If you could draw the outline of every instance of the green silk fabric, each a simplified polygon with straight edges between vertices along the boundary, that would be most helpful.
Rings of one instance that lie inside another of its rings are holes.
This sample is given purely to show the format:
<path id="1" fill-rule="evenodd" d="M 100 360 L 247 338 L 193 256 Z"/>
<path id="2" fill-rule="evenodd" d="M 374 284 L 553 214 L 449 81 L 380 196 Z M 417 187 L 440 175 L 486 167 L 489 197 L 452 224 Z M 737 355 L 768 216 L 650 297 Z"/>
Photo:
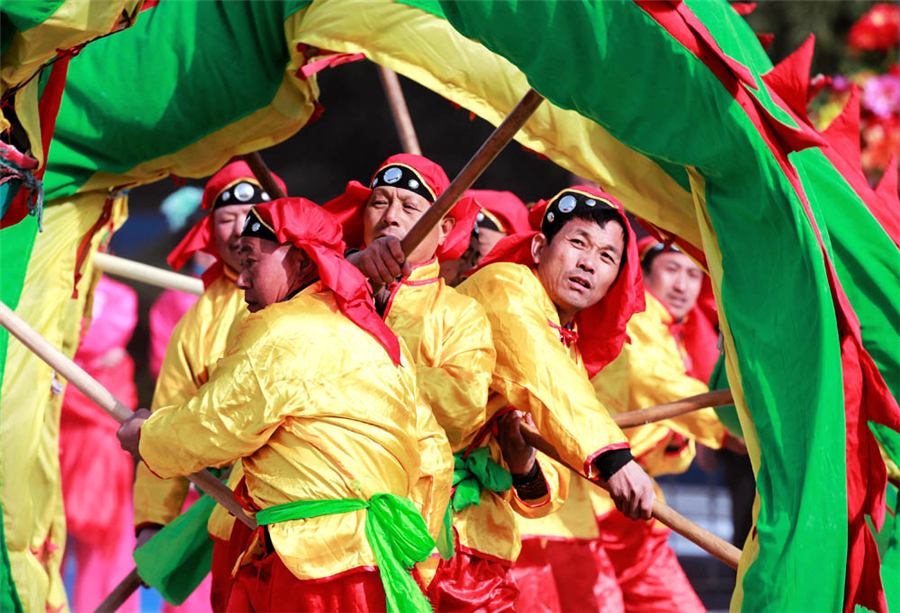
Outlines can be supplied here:
<path id="1" fill-rule="evenodd" d="M 425 561 L 435 546 L 435 541 L 429 534 L 424 519 L 410 500 L 391 494 L 382 493 L 373 495 L 369 500 L 343 499 L 316 501 L 296 501 L 260 510 L 255 517 L 259 525 L 267 525 L 287 521 L 366 510 L 365 527 L 366 536 L 375 556 L 386 595 L 388 613 L 431 613 L 431 606 L 408 571 L 417 562 Z"/>
<path id="2" fill-rule="evenodd" d="M 495 492 L 503 492 L 509 490 L 512 486 L 512 478 L 510 472 L 495 462 L 490 457 L 490 451 L 488 447 L 479 447 L 474 450 L 464 459 L 464 451 L 460 451 L 454 454 L 454 470 L 452 482 L 454 492 L 451 501 L 452 510 L 458 513 L 470 505 L 480 505 L 480 492 L 485 489 Z"/>

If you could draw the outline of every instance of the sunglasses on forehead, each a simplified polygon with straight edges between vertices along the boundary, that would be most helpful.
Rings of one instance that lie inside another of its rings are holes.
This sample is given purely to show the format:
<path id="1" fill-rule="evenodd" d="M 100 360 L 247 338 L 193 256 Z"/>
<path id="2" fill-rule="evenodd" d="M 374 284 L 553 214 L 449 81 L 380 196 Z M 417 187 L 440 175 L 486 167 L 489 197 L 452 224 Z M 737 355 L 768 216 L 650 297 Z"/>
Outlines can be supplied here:
<path id="1" fill-rule="evenodd" d="M 545 223 L 553 223 L 558 217 L 568 215 L 580 208 L 588 210 L 601 209 L 609 209 L 616 210 L 616 207 L 612 203 L 605 199 L 581 192 L 571 191 L 566 190 L 560 193 L 547 207 L 544 217 Z"/>

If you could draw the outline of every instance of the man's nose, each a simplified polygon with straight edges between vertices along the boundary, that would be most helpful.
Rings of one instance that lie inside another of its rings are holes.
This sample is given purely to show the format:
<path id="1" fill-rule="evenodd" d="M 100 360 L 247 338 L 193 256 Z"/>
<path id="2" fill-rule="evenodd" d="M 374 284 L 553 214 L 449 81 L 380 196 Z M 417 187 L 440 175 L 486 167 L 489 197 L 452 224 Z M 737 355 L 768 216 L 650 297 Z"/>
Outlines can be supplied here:
<path id="1" fill-rule="evenodd" d="M 679 292 L 685 292 L 687 285 L 687 278 L 685 272 L 680 272 L 675 275 L 673 286 L 673 290 L 674 289 Z"/>
<path id="2" fill-rule="evenodd" d="M 239 289 L 245 290 L 250 288 L 249 279 L 249 275 L 246 271 L 242 270 L 239 274 L 236 280 L 236 284 Z"/>
<path id="3" fill-rule="evenodd" d="M 397 225 L 399 221 L 400 210 L 403 204 L 397 199 L 391 201 L 386 209 L 382 219 L 385 224 L 390 225 Z"/>
<path id="4" fill-rule="evenodd" d="M 246 215 L 237 215 L 234 221 L 234 225 L 232 230 L 233 234 L 233 237 L 240 237 L 246 219 Z"/>
<path id="5" fill-rule="evenodd" d="M 590 274 L 593 274 L 596 269 L 596 266 L 592 259 L 586 255 L 582 255 L 579 259 L 577 266 L 581 269 Z"/>

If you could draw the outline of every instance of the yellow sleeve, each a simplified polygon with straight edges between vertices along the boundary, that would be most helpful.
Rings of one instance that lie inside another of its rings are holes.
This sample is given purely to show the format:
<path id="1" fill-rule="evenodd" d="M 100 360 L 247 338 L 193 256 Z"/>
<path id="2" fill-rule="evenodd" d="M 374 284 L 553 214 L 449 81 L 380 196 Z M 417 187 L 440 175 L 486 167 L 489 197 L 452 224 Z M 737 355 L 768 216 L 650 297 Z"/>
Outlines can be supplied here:
<path id="1" fill-rule="evenodd" d="M 568 497 L 571 471 L 539 452 L 536 459 L 546 482 L 548 490 L 548 494 L 538 499 L 524 500 L 518 497 L 515 487 L 511 488 L 509 502 L 513 510 L 522 517 L 529 519 L 540 519 L 556 512 L 564 506 Z"/>
<path id="2" fill-rule="evenodd" d="M 167 347 L 150 410 L 154 412 L 161 407 L 182 404 L 192 397 L 206 380 L 206 365 L 208 339 L 204 339 L 201 308 L 195 303 L 176 325 Z M 142 462 L 137 464 L 133 496 L 134 500 L 134 524 L 138 527 L 148 524 L 166 525 L 181 513 L 190 484 L 186 478 L 162 479 L 152 474 Z"/>
<path id="3" fill-rule="evenodd" d="M 429 406 L 420 400 L 417 404 L 416 422 L 420 463 L 420 473 L 417 481 L 410 490 L 410 498 L 420 510 L 432 536 L 436 538 L 442 528 L 446 510 L 449 502 L 452 484 L 453 466 L 453 456 L 444 430 L 438 423 Z"/>
<path id="4" fill-rule="evenodd" d="M 417 367 L 417 377 L 422 395 L 433 411 L 438 422 L 445 430 L 452 449 L 457 450 L 467 445 L 485 422 L 485 413 L 495 356 L 489 323 L 482 307 L 477 302 L 466 300 L 469 304 L 464 309 L 456 310 L 452 328 L 443 330 L 436 356 L 423 356 Z"/>
<path id="5" fill-rule="evenodd" d="M 710 391 L 705 384 L 687 375 L 674 338 L 661 326 L 656 326 L 642 313 L 634 316 L 628 326 L 628 333 L 632 340 L 630 352 L 630 365 L 631 369 L 629 410 L 635 410 L 669 402 Z M 727 430 L 718 419 L 714 410 L 710 408 L 691 412 L 664 422 L 665 426 L 714 449 L 722 448 Z"/>
<path id="6" fill-rule="evenodd" d="M 590 478 L 596 476 L 596 470 L 591 463 L 599 454 L 609 450 L 629 447 L 627 439 L 597 398 L 583 366 L 571 358 L 558 336 L 558 332 L 549 325 L 545 303 L 550 301 L 534 274 L 525 266 L 509 264 L 495 264 L 482 269 L 460 286 L 459 291 L 472 296 L 485 308 L 492 331 L 497 357 L 491 389 L 503 396 L 509 404 L 530 413 L 538 430 L 557 450 L 564 461 Z"/>
<path id="7" fill-rule="evenodd" d="M 148 468 L 159 477 L 166 478 L 188 475 L 209 466 L 219 467 L 251 454 L 264 445 L 283 419 L 284 412 L 302 406 L 307 388 L 315 383 L 282 375 L 295 371 L 279 368 L 279 363 L 295 359 L 297 353 L 277 333 L 270 333 L 270 325 L 259 312 L 246 318 L 227 353 L 218 363 L 209 381 L 186 404 L 161 407 L 141 427 L 140 453 Z"/>

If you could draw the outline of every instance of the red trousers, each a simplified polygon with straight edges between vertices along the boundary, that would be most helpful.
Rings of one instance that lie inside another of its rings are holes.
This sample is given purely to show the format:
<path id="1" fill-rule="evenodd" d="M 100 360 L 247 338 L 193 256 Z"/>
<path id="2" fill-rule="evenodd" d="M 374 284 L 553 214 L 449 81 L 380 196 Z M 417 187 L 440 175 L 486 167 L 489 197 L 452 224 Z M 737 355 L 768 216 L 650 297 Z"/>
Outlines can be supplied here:
<path id="1" fill-rule="evenodd" d="M 358 613 L 386 611 L 386 598 L 379 572 L 376 568 L 361 569 L 326 579 L 300 580 L 284 565 L 277 553 L 271 553 L 262 559 L 242 567 L 234 578 L 226 611 L 230 613 Z"/>
<path id="2" fill-rule="evenodd" d="M 597 519 L 601 537 L 594 547 L 595 557 L 605 555 L 612 564 L 626 613 L 667 613 L 673 611 L 684 613 L 705 613 L 706 609 L 690 584 L 673 551 L 667 542 L 671 530 L 664 528 L 653 522 L 630 520 L 616 509 Z"/>
<path id="3" fill-rule="evenodd" d="M 449 561 L 441 560 L 432 581 L 427 590 L 427 595 L 436 613 L 503 613 L 516 611 L 515 605 L 518 594 L 518 589 L 509 564 L 480 557 L 457 549 L 456 553 Z"/>
<path id="4" fill-rule="evenodd" d="M 650 522 L 630 520 L 616 510 L 599 519 L 600 539 L 590 541 L 545 539 L 534 537 L 523 538 L 523 549 L 513 571 L 521 592 L 515 606 L 518 613 L 578 613 L 587 612 L 612 613 L 704 613 L 705 609 L 690 584 L 667 541 L 670 529 L 652 528 Z"/>
<path id="5" fill-rule="evenodd" d="M 522 551 L 513 568 L 513 573 L 521 593 L 516 602 L 516 613 L 597 613 L 621 613 L 624 609 L 612 565 L 606 555 L 596 555 L 592 547 L 595 541 L 568 539 L 546 539 L 538 537 L 525 537 L 522 542 Z"/>
<path id="6" fill-rule="evenodd" d="M 253 532 L 240 521 L 236 521 L 229 542 L 214 539 L 211 598 L 213 610 L 219 613 L 345 613 L 382 612 L 386 610 L 386 597 L 378 568 L 355 569 L 333 577 L 301 581 L 286 567 L 275 552 L 242 567 L 233 578 L 231 572 L 249 542 Z"/>

